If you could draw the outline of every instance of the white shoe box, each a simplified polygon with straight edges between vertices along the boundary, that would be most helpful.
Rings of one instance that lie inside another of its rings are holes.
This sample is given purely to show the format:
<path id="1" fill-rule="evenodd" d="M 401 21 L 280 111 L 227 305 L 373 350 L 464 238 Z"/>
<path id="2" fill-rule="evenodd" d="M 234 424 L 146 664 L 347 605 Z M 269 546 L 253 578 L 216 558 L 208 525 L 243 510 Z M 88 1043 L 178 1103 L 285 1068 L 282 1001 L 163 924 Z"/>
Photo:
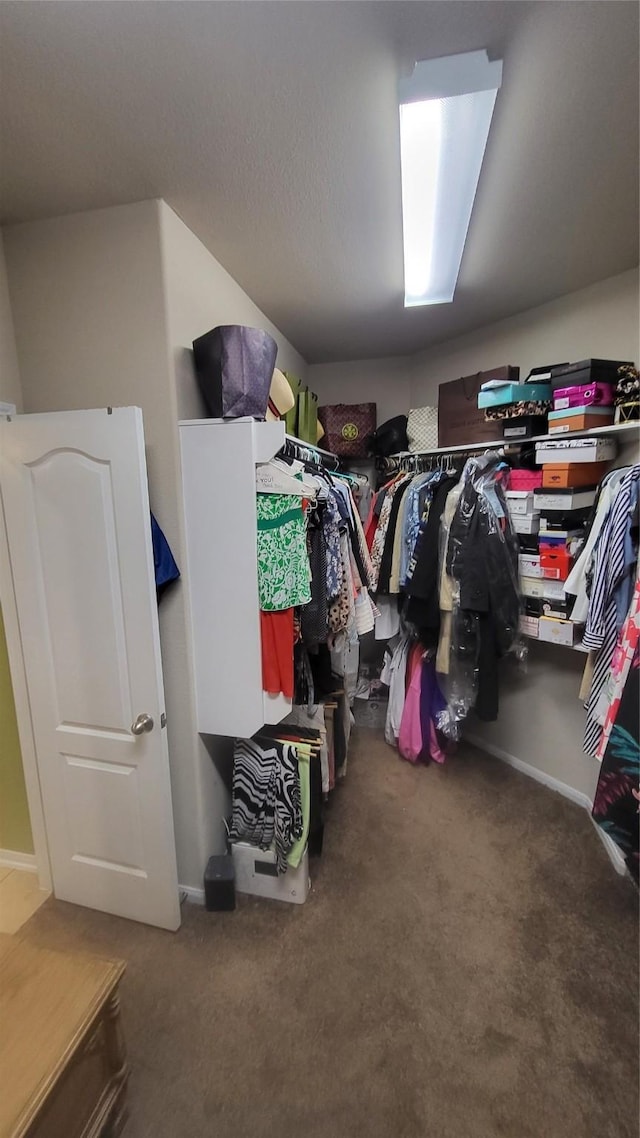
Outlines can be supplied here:
<path id="1" fill-rule="evenodd" d="M 534 502 L 534 496 L 533 491 L 507 491 L 506 496 L 507 504 L 511 515 L 531 514 L 535 511 Z"/>
<path id="2" fill-rule="evenodd" d="M 308 849 L 306 849 L 299 865 L 296 869 L 289 867 L 284 874 L 277 874 L 275 851 L 271 850 L 262 850 L 245 842 L 233 842 L 231 848 L 235 874 L 235 887 L 237 892 L 301 905 L 306 901 L 310 888 Z"/>
<path id="3" fill-rule="evenodd" d="M 540 555 L 528 554 L 520 554 L 518 558 L 520 575 L 523 577 L 538 578 L 542 578 L 542 571 L 540 559 Z"/>
<path id="4" fill-rule="evenodd" d="M 613 461 L 617 453 L 617 443 L 615 439 L 599 438 L 595 437 L 566 440 L 550 440 L 536 444 L 536 463 L 540 465 L 547 463 L 591 463 L 603 461 Z"/>
<path id="5" fill-rule="evenodd" d="M 579 637 L 579 626 L 568 620 L 564 620 L 547 617 L 539 618 L 538 639 L 551 643 L 556 643 L 571 647 L 575 644 Z"/>
<path id="6" fill-rule="evenodd" d="M 545 587 L 547 583 L 543 578 L 534 578 L 526 576 L 520 576 L 520 591 L 523 596 L 543 598 Z"/>
<path id="7" fill-rule="evenodd" d="M 538 533 L 540 525 L 540 512 L 532 514 L 520 514 L 510 515 L 513 531 L 518 534 L 529 535 Z"/>

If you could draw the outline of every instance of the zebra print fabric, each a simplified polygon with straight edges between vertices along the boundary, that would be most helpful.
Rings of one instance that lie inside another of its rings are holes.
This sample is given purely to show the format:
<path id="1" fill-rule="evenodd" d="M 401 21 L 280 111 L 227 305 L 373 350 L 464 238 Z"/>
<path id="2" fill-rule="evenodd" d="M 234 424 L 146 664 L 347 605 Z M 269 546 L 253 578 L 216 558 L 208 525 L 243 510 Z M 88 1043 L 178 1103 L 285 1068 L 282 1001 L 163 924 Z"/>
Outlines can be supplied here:
<path id="1" fill-rule="evenodd" d="M 250 739 L 237 739 L 234 746 L 233 795 L 231 840 L 243 840 L 262 849 L 275 848 L 278 873 L 286 873 L 288 852 L 302 834 L 303 824 L 298 763 L 295 746 L 288 743 L 260 743 Z"/>

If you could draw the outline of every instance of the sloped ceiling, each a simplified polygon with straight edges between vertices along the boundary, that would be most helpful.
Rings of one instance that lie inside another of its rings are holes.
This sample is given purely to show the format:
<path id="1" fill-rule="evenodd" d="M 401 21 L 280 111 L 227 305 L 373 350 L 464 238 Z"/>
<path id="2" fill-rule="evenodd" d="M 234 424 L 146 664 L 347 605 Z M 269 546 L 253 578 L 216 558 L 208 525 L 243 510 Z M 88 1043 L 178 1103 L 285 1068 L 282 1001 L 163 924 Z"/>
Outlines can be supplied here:
<path id="1" fill-rule="evenodd" d="M 632 2 L 361 2 L 244 2 L 49 3 L 12 1 L 0 5 L 2 164 L 1 220 L 6 224 L 153 197 L 163 197 L 310 362 L 408 354 L 630 268 L 638 261 L 638 6 Z M 418 59 L 481 48 L 504 60 L 504 71 L 455 300 L 433 308 L 404 309 L 397 97 L 397 77 Z"/>

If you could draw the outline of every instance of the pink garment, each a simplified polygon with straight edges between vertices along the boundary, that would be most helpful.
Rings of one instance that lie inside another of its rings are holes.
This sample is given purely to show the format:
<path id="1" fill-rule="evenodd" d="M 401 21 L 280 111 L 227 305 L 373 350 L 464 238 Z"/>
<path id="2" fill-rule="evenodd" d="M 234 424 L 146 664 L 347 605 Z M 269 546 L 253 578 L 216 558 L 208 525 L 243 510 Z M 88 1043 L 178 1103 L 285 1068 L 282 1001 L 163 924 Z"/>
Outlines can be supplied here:
<path id="1" fill-rule="evenodd" d="M 422 670 L 423 648 L 417 643 L 411 650 L 407 672 L 408 680 L 407 692 L 401 720 L 398 742 L 399 751 L 402 757 L 414 763 L 418 761 L 423 749 L 423 744 L 420 709 L 421 682 Z"/>

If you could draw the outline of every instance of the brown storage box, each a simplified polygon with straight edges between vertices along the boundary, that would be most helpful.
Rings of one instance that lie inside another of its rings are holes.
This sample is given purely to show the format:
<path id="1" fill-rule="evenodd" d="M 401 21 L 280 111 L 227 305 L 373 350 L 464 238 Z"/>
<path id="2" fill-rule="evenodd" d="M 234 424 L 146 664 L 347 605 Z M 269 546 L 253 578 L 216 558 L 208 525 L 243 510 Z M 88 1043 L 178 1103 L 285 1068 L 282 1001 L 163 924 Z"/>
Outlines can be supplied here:
<path id="1" fill-rule="evenodd" d="M 583 486 L 595 486 L 601 481 L 609 466 L 607 462 L 595 463 L 580 463 L 546 464 L 542 467 L 543 477 L 542 488 L 577 488 Z"/>
<path id="2" fill-rule="evenodd" d="M 573 415 L 568 415 L 560 420 L 549 420 L 548 434 L 560 434 L 571 431 L 592 429 L 612 424 L 614 419 L 614 410 L 604 408 L 601 414 L 596 415 L 582 412 Z"/>
<path id="3" fill-rule="evenodd" d="M 483 442 L 502 441 L 502 422 L 498 420 L 486 421 L 483 410 L 477 407 L 477 397 L 483 383 L 496 379 L 517 383 L 519 378 L 519 368 L 507 365 L 486 372 L 481 372 L 446 383 L 440 384 L 438 391 L 438 435 L 439 447 L 455 446 Z"/>

